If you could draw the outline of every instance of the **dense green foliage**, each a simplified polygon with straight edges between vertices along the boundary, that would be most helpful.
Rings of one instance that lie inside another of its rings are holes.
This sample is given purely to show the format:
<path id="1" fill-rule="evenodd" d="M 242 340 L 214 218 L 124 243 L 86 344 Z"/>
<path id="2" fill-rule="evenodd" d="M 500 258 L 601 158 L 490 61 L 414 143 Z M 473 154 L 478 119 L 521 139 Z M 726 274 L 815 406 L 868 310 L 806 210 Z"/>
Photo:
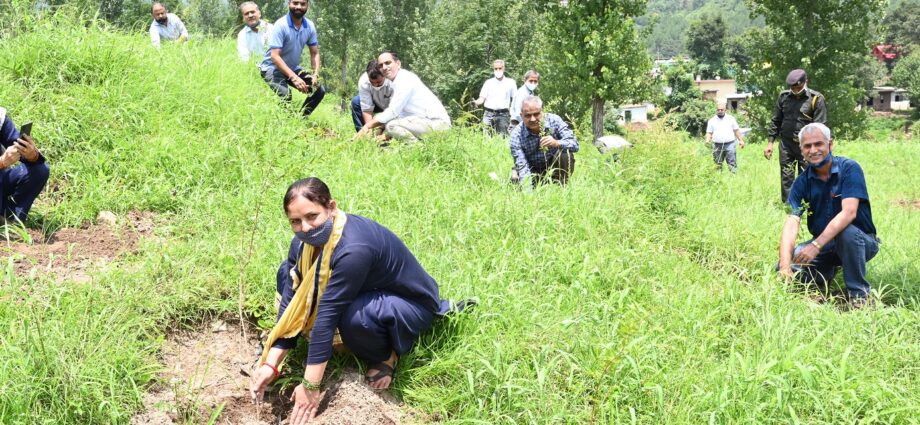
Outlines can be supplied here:
<path id="1" fill-rule="evenodd" d="M 748 8 L 743 0 L 649 0 L 648 5 L 647 15 L 638 21 L 641 26 L 653 25 L 652 31 L 647 40 L 649 51 L 656 59 L 664 59 L 689 53 L 685 48 L 687 43 L 686 34 L 690 24 L 707 16 L 719 16 L 726 23 L 726 34 L 731 38 L 744 33 L 748 28 L 763 26 L 762 18 L 752 19 Z"/>
<path id="2" fill-rule="evenodd" d="M 854 71 L 864 60 L 872 42 L 873 32 L 881 17 L 883 0 L 812 1 L 808 0 L 746 0 L 754 13 L 765 17 L 767 28 L 752 34 L 751 56 L 755 65 L 739 76 L 741 83 L 762 91 L 763 95 L 754 97 L 745 105 L 759 134 L 765 134 L 778 93 L 786 88 L 785 78 L 790 69 L 803 68 L 808 72 L 809 86 L 825 95 L 828 108 L 828 124 L 839 137 L 853 137 L 861 134 L 865 120 L 864 111 L 857 111 L 855 107 L 865 94 Z"/>
<path id="3" fill-rule="evenodd" d="M 899 60 L 893 71 L 892 78 L 893 82 L 898 86 L 903 88 L 908 91 L 908 96 L 916 104 L 920 98 L 920 50 L 917 50 L 906 57 Z"/>
<path id="4" fill-rule="evenodd" d="M 726 25 L 721 16 L 704 16 L 698 20 L 691 23 L 687 31 L 687 42 L 686 47 L 690 57 L 700 63 L 705 64 L 706 68 L 703 73 L 703 78 L 712 78 L 721 75 L 722 68 L 726 55 L 725 39 L 726 35 Z"/>
<path id="5" fill-rule="evenodd" d="M 280 208 L 284 189 L 296 178 L 317 174 L 329 183 L 343 210 L 374 218 L 399 234 L 451 299 L 478 295 L 482 303 L 470 314 L 438 324 L 401 363 L 395 391 L 412 407 L 450 424 L 583 423 L 911 423 L 920 409 L 920 383 L 913 374 L 918 360 L 920 266 L 917 262 L 919 214 L 898 201 L 920 199 L 920 174 L 915 172 L 920 149 L 915 142 L 856 143 L 840 139 L 834 153 L 857 159 L 865 169 L 876 222 L 885 244 L 869 266 L 869 279 L 889 307 L 849 314 L 811 302 L 774 278 L 773 268 L 783 211 L 775 202 L 778 168 L 751 149 L 740 151 L 740 174 L 714 173 L 707 149 L 678 132 L 654 130 L 629 136 L 636 146 L 611 163 L 583 141 L 576 171 L 569 187 L 547 186 L 527 195 L 488 178 L 489 171 L 503 175 L 512 164 L 505 143 L 461 127 L 414 146 L 381 150 L 367 142 L 351 142 L 350 118 L 325 103 L 307 122 L 284 110 L 248 64 L 238 63 L 232 41 L 219 38 L 154 50 L 143 33 L 121 34 L 61 14 L 28 22 L 28 30 L 3 39 L 0 55 L 0 101 L 18 121 L 35 121 L 33 134 L 53 167 L 51 185 L 34 209 L 29 225 L 54 230 L 92 220 L 100 210 L 156 212 L 158 227 L 137 253 L 95 273 L 92 283 L 54 281 L 42 275 L 15 276 L 10 260 L 4 261 L 0 295 L 0 424 L 127 424 L 157 367 L 156 352 L 168 328 L 193 324 L 208 313 L 234 312 L 240 301 L 248 314 L 270 318 L 275 272 L 292 235 Z"/>

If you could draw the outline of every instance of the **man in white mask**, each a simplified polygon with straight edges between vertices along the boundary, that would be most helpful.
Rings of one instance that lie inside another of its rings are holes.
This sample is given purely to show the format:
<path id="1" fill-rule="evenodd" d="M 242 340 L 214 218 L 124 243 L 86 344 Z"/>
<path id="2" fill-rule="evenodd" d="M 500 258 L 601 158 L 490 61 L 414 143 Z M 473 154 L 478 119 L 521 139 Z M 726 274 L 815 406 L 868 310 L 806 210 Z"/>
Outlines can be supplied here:
<path id="1" fill-rule="evenodd" d="M 495 60 L 492 67 L 494 76 L 485 82 L 478 98 L 473 102 L 477 106 L 484 105 L 483 124 L 488 128 L 500 135 L 507 135 L 510 121 L 510 104 L 517 88 L 515 80 L 505 76 L 505 62 L 501 60 Z"/>
<path id="2" fill-rule="evenodd" d="M 522 122 L 521 113 L 523 100 L 531 96 L 534 96 L 539 83 L 540 75 L 536 71 L 531 69 L 524 74 L 524 83 L 516 92 L 512 103 L 510 116 L 511 118 L 511 127 L 513 128 Z"/>

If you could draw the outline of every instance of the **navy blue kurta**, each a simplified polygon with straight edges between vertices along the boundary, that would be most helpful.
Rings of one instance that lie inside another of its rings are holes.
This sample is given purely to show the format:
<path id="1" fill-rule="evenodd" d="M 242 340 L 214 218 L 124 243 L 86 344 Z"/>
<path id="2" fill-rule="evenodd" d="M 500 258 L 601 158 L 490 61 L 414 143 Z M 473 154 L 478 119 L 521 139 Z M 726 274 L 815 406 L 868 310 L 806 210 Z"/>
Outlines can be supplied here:
<path id="1" fill-rule="evenodd" d="M 402 354 L 410 348 L 419 334 L 430 327 L 436 313 L 446 310 L 448 303 L 440 301 L 437 283 L 424 269 L 401 240 L 388 229 L 368 218 L 349 214 L 342 236 L 332 255 L 331 264 L 332 272 L 325 291 L 319 303 L 316 319 L 311 333 L 307 364 L 325 363 L 331 356 L 334 331 L 338 326 L 346 345 L 357 355 L 365 360 L 381 361 L 388 357 L 391 348 Z M 288 259 L 278 269 L 278 290 L 282 295 L 278 316 L 280 318 L 294 294 L 290 270 L 295 267 L 302 250 L 302 242 L 295 237 L 291 243 Z M 296 346 L 297 337 L 277 340 L 272 346 L 289 349 Z M 374 335 L 387 339 L 386 344 L 379 340 L 370 342 Z M 380 350 L 384 344 L 390 349 Z"/>

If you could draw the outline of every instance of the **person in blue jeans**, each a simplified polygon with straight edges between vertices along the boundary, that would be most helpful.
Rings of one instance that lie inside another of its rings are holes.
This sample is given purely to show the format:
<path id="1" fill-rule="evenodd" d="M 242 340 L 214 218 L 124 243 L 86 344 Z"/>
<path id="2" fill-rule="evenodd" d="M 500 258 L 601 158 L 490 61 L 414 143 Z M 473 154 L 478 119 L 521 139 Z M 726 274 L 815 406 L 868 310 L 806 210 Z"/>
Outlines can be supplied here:
<path id="1" fill-rule="evenodd" d="M 6 222 L 24 222 L 35 200 L 44 188 L 49 176 L 49 169 L 42 154 L 37 148 L 35 143 L 31 136 L 20 133 L 6 113 L 5 109 L 0 108 L 0 226 Z"/>
<path id="2" fill-rule="evenodd" d="M 799 134 L 799 144 L 808 167 L 793 183 L 787 203 L 790 212 L 785 221 L 780 244 L 778 271 L 784 277 L 818 285 L 822 287 L 834 279 L 838 267 L 842 268 L 844 280 L 851 305 L 857 308 L 865 306 L 870 292 L 870 284 L 866 279 L 866 263 L 879 252 L 879 241 L 872 218 L 869 197 L 863 171 L 857 162 L 847 158 L 832 155 L 833 142 L 830 129 L 822 123 L 811 123 L 802 128 Z M 811 239 L 797 246 L 795 242 L 799 231 L 801 216 L 807 212 L 806 218 Z"/>

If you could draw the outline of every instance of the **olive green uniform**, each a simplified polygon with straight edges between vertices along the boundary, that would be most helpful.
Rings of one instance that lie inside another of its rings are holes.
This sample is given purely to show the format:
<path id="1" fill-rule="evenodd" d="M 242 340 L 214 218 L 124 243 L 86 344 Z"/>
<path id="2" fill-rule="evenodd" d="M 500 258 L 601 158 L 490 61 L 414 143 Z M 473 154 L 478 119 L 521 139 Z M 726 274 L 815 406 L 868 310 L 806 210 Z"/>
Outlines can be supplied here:
<path id="1" fill-rule="evenodd" d="M 781 169 L 781 195 L 783 204 L 788 200 L 789 192 L 796 175 L 804 171 L 806 165 L 798 143 L 798 133 L 807 124 L 816 122 L 827 125 L 827 110 L 824 96 L 819 92 L 807 88 L 797 95 L 788 90 L 781 92 L 776 103 L 768 137 L 771 142 L 776 138 L 780 137 L 779 158 Z"/>

